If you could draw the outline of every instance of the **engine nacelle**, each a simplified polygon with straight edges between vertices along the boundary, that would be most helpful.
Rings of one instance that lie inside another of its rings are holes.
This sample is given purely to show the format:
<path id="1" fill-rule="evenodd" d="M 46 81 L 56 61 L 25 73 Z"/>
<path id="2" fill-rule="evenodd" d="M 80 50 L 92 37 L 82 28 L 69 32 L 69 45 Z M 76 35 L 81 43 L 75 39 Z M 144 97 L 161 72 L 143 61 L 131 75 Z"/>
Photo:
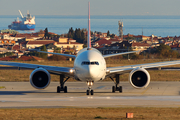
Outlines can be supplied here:
<path id="1" fill-rule="evenodd" d="M 31 85 L 37 89 L 42 89 L 46 88 L 49 84 L 51 80 L 51 78 L 49 73 L 46 69 L 40 68 L 38 68 L 34 70 L 30 75 L 30 81 Z"/>
<path id="2" fill-rule="evenodd" d="M 129 77 L 129 81 L 132 86 L 136 88 L 145 88 L 149 85 L 150 81 L 150 75 L 147 70 L 146 70 L 142 68 L 136 68 L 130 72 Z"/>

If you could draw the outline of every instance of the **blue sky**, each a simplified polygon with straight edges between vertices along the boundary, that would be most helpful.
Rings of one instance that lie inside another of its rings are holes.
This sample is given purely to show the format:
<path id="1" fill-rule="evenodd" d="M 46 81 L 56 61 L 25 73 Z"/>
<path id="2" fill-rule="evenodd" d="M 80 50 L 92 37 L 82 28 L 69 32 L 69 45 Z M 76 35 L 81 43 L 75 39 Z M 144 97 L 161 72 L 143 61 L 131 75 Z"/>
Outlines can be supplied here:
<path id="1" fill-rule="evenodd" d="M 180 6 L 180 0 L 0 0 L 0 15 L 19 15 L 19 14 L 18 10 L 22 10 L 20 11 L 25 15 L 28 9 L 32 15 L 87 15 L 88 8 L 88 1 L 90 1 L 91 7 L 91 15 L 180 15 L 180 9 L 179 4 Z"/>

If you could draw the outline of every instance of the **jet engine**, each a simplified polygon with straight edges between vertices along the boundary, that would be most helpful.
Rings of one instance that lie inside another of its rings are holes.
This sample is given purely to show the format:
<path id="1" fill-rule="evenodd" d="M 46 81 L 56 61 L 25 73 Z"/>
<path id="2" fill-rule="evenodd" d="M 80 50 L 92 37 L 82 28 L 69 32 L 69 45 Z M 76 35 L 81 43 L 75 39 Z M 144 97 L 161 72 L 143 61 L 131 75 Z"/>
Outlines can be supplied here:
<path id="1" fill-rule="evenodd" d="M 136 68 L 130 72 L 129 77 L 129 81 L 132 86 L 136 88 L 145 88 L 149 85 L 150 81 L 150 76 L 148 72 L 148 71 L 143 68 Z"/>
<path id="2" fill-rule="evenodd" d="M 50 74 L 46 69 L 40 68 L 38 68 L 34 70 L 30 75 L 30 82 L 33 87 L 37 89 L 42 89 L 46 88 L 49 84 L 51 79 Z"/>

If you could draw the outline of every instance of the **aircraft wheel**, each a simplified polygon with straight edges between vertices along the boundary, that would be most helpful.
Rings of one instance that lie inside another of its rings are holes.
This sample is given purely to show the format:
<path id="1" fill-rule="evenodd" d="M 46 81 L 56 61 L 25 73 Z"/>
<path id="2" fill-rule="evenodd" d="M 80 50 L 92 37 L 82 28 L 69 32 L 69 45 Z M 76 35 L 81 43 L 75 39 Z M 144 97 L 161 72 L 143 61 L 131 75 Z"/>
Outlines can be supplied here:
<path id="1" fill-rule="evenodd" d="M 64 89 L 64 93 L 67 93 L 67 86 L 65 86 Z"/>
<path id="2" fill-rule="evenodd" d="M 122 93 L 122 86 L 119 87 L 119 92 Z"/>
<path id="3" fill-rule="evenodd" d="M 116 87 L 114 86 L 112 86 L 112 92 L 114 93 L 116 91 Z"/>
<path id="4" fill-rule="evenodd" d="M 60 93 L 60 86 L 57 86 L 57 93 Z"/>
<path id="5" fill-rule="evenodd" d="M 93 89 L 92 91 L 91 89 L 91 95 L 95 94 L 94 93 Z"/>
<path id="6" fill-rule="evenodd" d="M 88 91 L 87 89 L 86 94 L 89 95 L 89 90 Z"/>

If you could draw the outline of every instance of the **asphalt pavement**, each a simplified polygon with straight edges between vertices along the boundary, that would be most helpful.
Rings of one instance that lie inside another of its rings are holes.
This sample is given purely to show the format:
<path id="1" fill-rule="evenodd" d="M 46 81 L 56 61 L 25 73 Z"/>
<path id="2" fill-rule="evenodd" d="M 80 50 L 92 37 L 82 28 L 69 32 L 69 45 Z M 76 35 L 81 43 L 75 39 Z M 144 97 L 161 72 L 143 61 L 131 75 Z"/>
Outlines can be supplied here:
<path id="1" fill-rule="evenodd" d="M 68 88 L 68 93 L 56 93 L 56 89 L 59 84 L 58 82 L 52 82 L 46 89 L 42 90 L 38 90 L 32 87 L 29 82 L 0 82 L 0 108 L 6 108 L 37 107 L 35 108 L 42 107 L 46 108 L 51 107 L 89 107 L 93 108 L 102 107 L 180 107 L 180 82 L 151 82 L 149 86 L 145 89 L 136 89 L 131 86 L 129 82 L 121 82 L 123 89 L 123 93 L 116 92 L 112 94 L 112 86 L 115 84 L 112 82 L 98 82 L 93 84 L 94 95 L 86 95 L 87 85 L 83 82 L 66 82 L 65 84 Z"/>

